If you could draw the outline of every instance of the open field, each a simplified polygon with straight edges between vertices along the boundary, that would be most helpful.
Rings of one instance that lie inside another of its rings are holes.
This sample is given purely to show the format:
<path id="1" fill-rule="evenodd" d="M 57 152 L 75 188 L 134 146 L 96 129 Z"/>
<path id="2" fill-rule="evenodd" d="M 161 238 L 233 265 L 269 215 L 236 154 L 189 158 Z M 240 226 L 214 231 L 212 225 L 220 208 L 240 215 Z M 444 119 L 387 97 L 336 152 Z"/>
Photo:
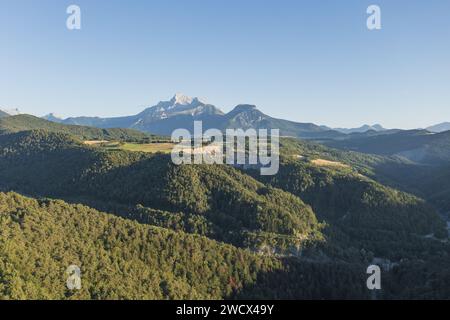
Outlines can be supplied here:
<path id="1" fill-rule="evenodd" d="M 109 141 L 103 140 L 101 141 L 84 141 L 84 144 L 91 146 L 102 148 L 109 150 L 122 150 L 134 152 L 140 152 L 155 153 L 159 152 L 164 153 L 170 153 L 174 145 L 174 144 L 169 142 L 153 143 L 144 143 L 146 144 L 138 143 L 124 143 L 116 141 Z"/>
<path id="2" fill-rule="evenodd" d="M 311 163 L 317 166 L 324 167 L 335 167 L 348 168 L 349 166 L 340 162 L 326 160 L 324 159 L 314 159 L 316 160 L 312 160 Z"/>
<path id="3" fill-rule="evenodd" d="M 92 146 L 101 144 L 106 143 L 108 143 L 108 141 L 104 140 L 86 140 L 88 141 L 84 141 L 84 144 Z"/>
<path id="4" fill-rule="evenodd" d="M 124 143 L 126 144 L 119 145 L 118 148 L 122 150 L 132 151 L 137 152 L 143 152 L 154 153 L 159 152 L 166 153 L 170 153 L 174 145 L 175 144 L 169 143 L 156 143 L 142 144 L 128 143 Z"/>
<path id="5" fill-rule="evenodd" d="M 157 152 L 168 153 L 173 149 L 173 144 L 169 142 L 155 143 L 128 143 L 130 142 L 123 143 L 115 141 L 99 141 L 96 143 L 92 143 L 92 141 L 86 141 L 83 143 L 95 146 L 109 150 L 123 150 L 135 152 L 141 152 L 155 153 Z"/>

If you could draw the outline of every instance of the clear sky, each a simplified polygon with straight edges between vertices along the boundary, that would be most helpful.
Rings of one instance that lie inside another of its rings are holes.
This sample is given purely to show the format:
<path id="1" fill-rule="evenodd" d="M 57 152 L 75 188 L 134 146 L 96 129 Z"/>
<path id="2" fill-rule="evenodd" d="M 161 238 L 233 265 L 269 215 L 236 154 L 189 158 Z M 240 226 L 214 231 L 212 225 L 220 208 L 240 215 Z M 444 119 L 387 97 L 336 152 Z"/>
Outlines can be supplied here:
<path id="1" fill-rule="evenodd" d="M 64 116 L 114 116 L 135 114 L 161 100 L 168 100 L 176 91 L 200 97 L 227 112 L 240 103 L 256 104 L 263 112 L 273 116 L 301 122 L 311 122 L 332 126 L 354 127 L 367 123 L 380 123 L 387 127 L 414 128 L 450 120 L 450 0 L 341 0 L 292 0 L 162 0 L 158 1 L 120 0 L 0 0 L 0 108 L 18 108 L 23 112 L 39 115 L 54 112 Z M 66 27 L 66 8 L 71 4 L 80 5 L 82 15 L 82 30 L 70 32 Z M 382 15 L 382 31 L 369 31 L 366 26 L 366 9 L 371 4 L 380 5 Z"/>

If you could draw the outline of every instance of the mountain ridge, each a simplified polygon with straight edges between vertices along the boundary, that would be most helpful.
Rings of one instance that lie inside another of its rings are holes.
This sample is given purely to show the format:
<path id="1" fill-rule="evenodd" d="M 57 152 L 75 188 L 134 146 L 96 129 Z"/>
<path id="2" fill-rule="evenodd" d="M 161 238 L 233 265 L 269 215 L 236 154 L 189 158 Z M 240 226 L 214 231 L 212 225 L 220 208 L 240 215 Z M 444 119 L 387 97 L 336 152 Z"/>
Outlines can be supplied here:
<path id="1" fill-rule="evenodd" d="M 373 131 L 379 132 L 388 130 L 381 125 L 379 124 L 370 125 L 366 124 L 360 127 L 356 128 L 333 128 L 334 130 L 339 131 L 343 133 L 349 134 L 354 133 L 363 133 L 369 131 Z"/>
<path id="2" fill-rule="evenodd" d="M 197 97 L 191 97 L 178 93 L 166 101 L 160 101 L 156 104 L 146 108 L 135 115 L 112 117 L 91 117 L 85 116 L 62 118 L 52 113 L 46 115 L 41 118 L 54 122 L 65 124 L 96 127 L 104 129 L 111 128 L 122 128 L 133 129 L 149 133 L 163 135 L 170 135 L 175 129 L 182 128 L 193 130 L 193 121 L 202 121 L 204 129 L 215 128 L 223 130 L 228 128 L 255 129 L 280 129 L 281 136 L 289 136 L 306 139 L 336 139 L 348 136 L 359 137 L 360 134 L 370 136 L 381 134 L 389 134 L 406 130 L 398 129 L 388 129 L 379 124 L 365 124 L 359 127 L 351 128 L 345 128 L 341 127 L 335 128 L 324 125 L 319 125 L 309 122 L 299 122 L 271 117 L 258 109 L 256 105 L 248 104 L 239 104 L 227 113 Z M 443 122 L 425 129 L 437 133 L 450 130 L 450 122 Z"/>
<path id="3" fill-rule="evenodd" d="M 73 117 L 61 119 L 51 114 L 44 117 L 48 120 L 65 124 L 91 126 L 103 128 L 119 127 L 133 129 L 155 134 L 170 135 L 175 129 L 182 128 L 193 130 L 193 121 L 203 121 L 204 129 L 213 128 L 224 129 L 229 128 L 280 129 L 281 135 L 308 139 L 315 138 L 325 138 L 341 136 L 344 134 L 334 130 L 318 126 L 312 123 L 303 123 L 273 118 L 260 111 L 255 105 L 243 104 L 237 106 L 226 114 L 213 105 L 209 104 L 198 98 L 192 98 L 181 94 L 177 94 L 167 101 L 162 101 L 151 107 L 146 108 L 141 112 L 135 115 L 109 118 L 93 117 Z"/>

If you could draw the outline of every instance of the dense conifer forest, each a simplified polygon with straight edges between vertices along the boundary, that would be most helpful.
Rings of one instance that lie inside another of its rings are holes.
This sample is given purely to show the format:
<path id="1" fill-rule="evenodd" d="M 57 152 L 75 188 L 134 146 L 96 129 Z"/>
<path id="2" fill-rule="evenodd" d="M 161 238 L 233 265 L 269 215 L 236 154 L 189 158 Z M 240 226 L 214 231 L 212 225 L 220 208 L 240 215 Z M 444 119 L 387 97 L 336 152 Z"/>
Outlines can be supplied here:
<path id="1" fill-rule="evenodd" d="M 80 129 L 57 124 L 65 129 L 46 128 L 3 131 L 0 140 L 0 299 L 198 299 L 271 298 L 304 299 L 371 298 L 371 292 L 366 287 L 366 267 L 376 261 L 384 261 L 383 286 L 377 297 L 386 299 L 409 298 L 450 298 L 450 248 L 445 222 L 440 209 L 447 204 L 445 194 L 435 195 L 435 202 L 421 191 L 413 192 L 411 186 L 393 175 L 394 168 L 407 169 L 411 164 L 402 159 L 335 150 L 324 146 L 292 139 L 282 139 L 280 173 L 271 177 L 262 177 L 254 170 L 222 165 L 173 165 L 169 155 L 103 149 L 83 144 L 84 139 L 107 138 L 94 132 L 80 134 Z M 81 266 L 83 286 L 79 292 L 66 289 L 65 269 L 72 264 Z"/>

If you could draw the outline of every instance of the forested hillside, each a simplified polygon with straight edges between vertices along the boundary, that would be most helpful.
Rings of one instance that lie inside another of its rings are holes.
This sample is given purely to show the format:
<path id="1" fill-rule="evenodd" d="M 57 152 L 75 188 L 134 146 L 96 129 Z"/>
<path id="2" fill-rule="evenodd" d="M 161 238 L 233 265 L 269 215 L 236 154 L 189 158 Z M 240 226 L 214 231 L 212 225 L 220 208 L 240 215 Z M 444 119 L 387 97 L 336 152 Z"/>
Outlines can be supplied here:
<path id="1" fill-rule="evenodd" d="M 0 298 L 22 299 L 26 298 L 49 299 L 78 298 L 88 299 L 121 298 L 161 299 L 200 298 L 207 299 L 228 297 L 239 291 L 242 287 L 254 283 L 259 272 L 266 272 L 281 268 L 281 264 L 270 258 L 258 257 L 247 251 L 200 237 L 143 225 L 105 214 L 81 205 L 69 205 L 61 201 L 38 201 L 26 198 L 13 193 L 5 194 L 0 192 L 0 271 Z M 75 293 L 69 291 L 65 285 L 65 269 L 72 264 L 79 265 L 82 269 L 82 290 Z"/>
<path id="2" fill-rule="evenodd" d="M 416 197 L 381 185 L 365 177 L 333 168 L 319 168 L 311 164 L 305 164 L 300 162 L 282 163 L 279 174 L 271 178 L 263 178 L 266 182 L 298 196 L 311 206 L 319 219 L 326 221 L 330 228 L 329 232 L 324 231 L 331 236 L 331 244 L 339 243 L 338 247 L 345 243 L 347 249 L 355 248 L 355 252 L 363 248 L 370 251 L 377 256 L 382 256 L 397 259 L 401 257 L 417 257 L 417 247 L 425 235 L 432 235 L 437 238 L 444 239 L 448 237 L 445 223 L 432 207 Z"/>
<path id="3" fill-rule="evenodd" d="M 0 135 L 0 190 L 15 191 L 37 198 L 48 197 L 66 200 L 74 205 L 46 200 L 37 201 L 14 194 L 1 194 L 2 213 L 2 247 L 0 273 L 3 297 L 70 297 L 63 284 L 52 285 L 71 262 L 85 266 L 87 287 L 72 298 L 357 298 L 369 298 L 365 286 L 365 269 L 375 259 L 389 259 L 395 268 L 385 273 L 386 288 L 378 294 L 380 298 L 419 297 L 449 297 L 449 246 L 444 223 L 432 208 L 419 198 L 379 184 L 361 173 L 372 174 L 375 162 L 396 160 L 335 151 L 315 144 L 283 140 L 281 171 L 273 178 L 264 178 L 251 172 L 223 165 L 174 166 L 167 155 L 102 149 L 84 145 L 78 138 L 65 133 L 35 130 Z M 128 282 L 121 280 L 129 273 L 132 279 Z M 417 282 L 408 281 L 415 274 Z M 195 284 L 202 278 L 205 283 Z M 98 211 L 110 212 L 118 217 Z M 74 240 L 67 240 L 74 233 Z"/>
<path id="4" fill-rule="evenodd" d="M 444 216 L 450 213 L 450 197 L 445 196 L 449 194 L 450 186 L 449 172 L 450 162 L 440 161 L 427 164 L 419 163 L 409 160 L 402 156 L 387 156 L 361 153 L 350 151 L 345 151 L 329 148 L 323 145 L 292 139 L 283 139 L 281 148 L 284 158 L 288 160 L 296 159 L 300 154 L 304 163 L 312 159 L 322 158 L 342 163 L 351 168 L 351 172 L 369 177 L 374 180 L 385 186 L 389 186 L 395 189 L 405 191 L 418 197 L 424 199 Z M 448 148 L 443 147 L 440 152 L 436 145 L 432 148 L 437 148 L 436 153 L 444 154 L 448 152 Z"/>
<path id="5" fill-rule="evenodd" d="M 84 147 L 65 134 L 50 133 L 43 131 L 29 131 L 0 137 L 0 186 L 5 190 L 16 190 L 29 194 L 62 198 L 80 197 L 99 202 L 113 202 L 134 207 L 139 204 L 145 207 L 166 211 L 160 217 L 161 221 L 154 221 L 160 225 L 172 214 L 171 221 L 177 220 L 177 226 L 184 230 L 193 230 L 220 240 L 241 245 L 250 241 L 255 246 L 262 238 L 270 242 L 274 247 L 287 248 L 293 246 L 298 248 L 307 242 L 321 239 L 320 227 L 312 210 L 298 198 L 281 190 L 268 187 L 231 167 L 218 165 L 176 166 L 171 163 L 169 155 L 150 155 L 120 151 L 106 151 Z M 143 216 L 142 209 L 137 216 Z"/>
<path id="6" fill-rule="evenodd" d="M 0 193 L 0 298 L 6 299 L 203 299 L 244 298 L 363 298 L 368 296 L 364 288 L 363 273 L 345 264 L 335 263 L 325 263 L 315 266 L 306 261 L 285 261 L 260 255 L 203 237 L 141 224 L 100 212 L 81 205 L 70 205 L 61 201 L 33 200 L 14 193 Z M 66 268 L 72 264 L 79 265 L 82 271 L 82 290 L 70 292 L 66 287 Z M 307 278 L 301 275 L 308 271 Z"/>
<path id="7" fill-rule="evenodd" d="M 65 125 L 45 120 L 31 115 L 23 114 L 19 115 L 0 118 L 0 134 L 13 133 L 30 130 L 43 129 L 50 132 L 66 133 L 74 136 L 82 140 L 109 140 L 132 141 L 139 141 L 157 139 L 160 137 L 129 129 L 122 129 L 118 128 L 102 129 L 92 127 L 71 125 Z"/>

